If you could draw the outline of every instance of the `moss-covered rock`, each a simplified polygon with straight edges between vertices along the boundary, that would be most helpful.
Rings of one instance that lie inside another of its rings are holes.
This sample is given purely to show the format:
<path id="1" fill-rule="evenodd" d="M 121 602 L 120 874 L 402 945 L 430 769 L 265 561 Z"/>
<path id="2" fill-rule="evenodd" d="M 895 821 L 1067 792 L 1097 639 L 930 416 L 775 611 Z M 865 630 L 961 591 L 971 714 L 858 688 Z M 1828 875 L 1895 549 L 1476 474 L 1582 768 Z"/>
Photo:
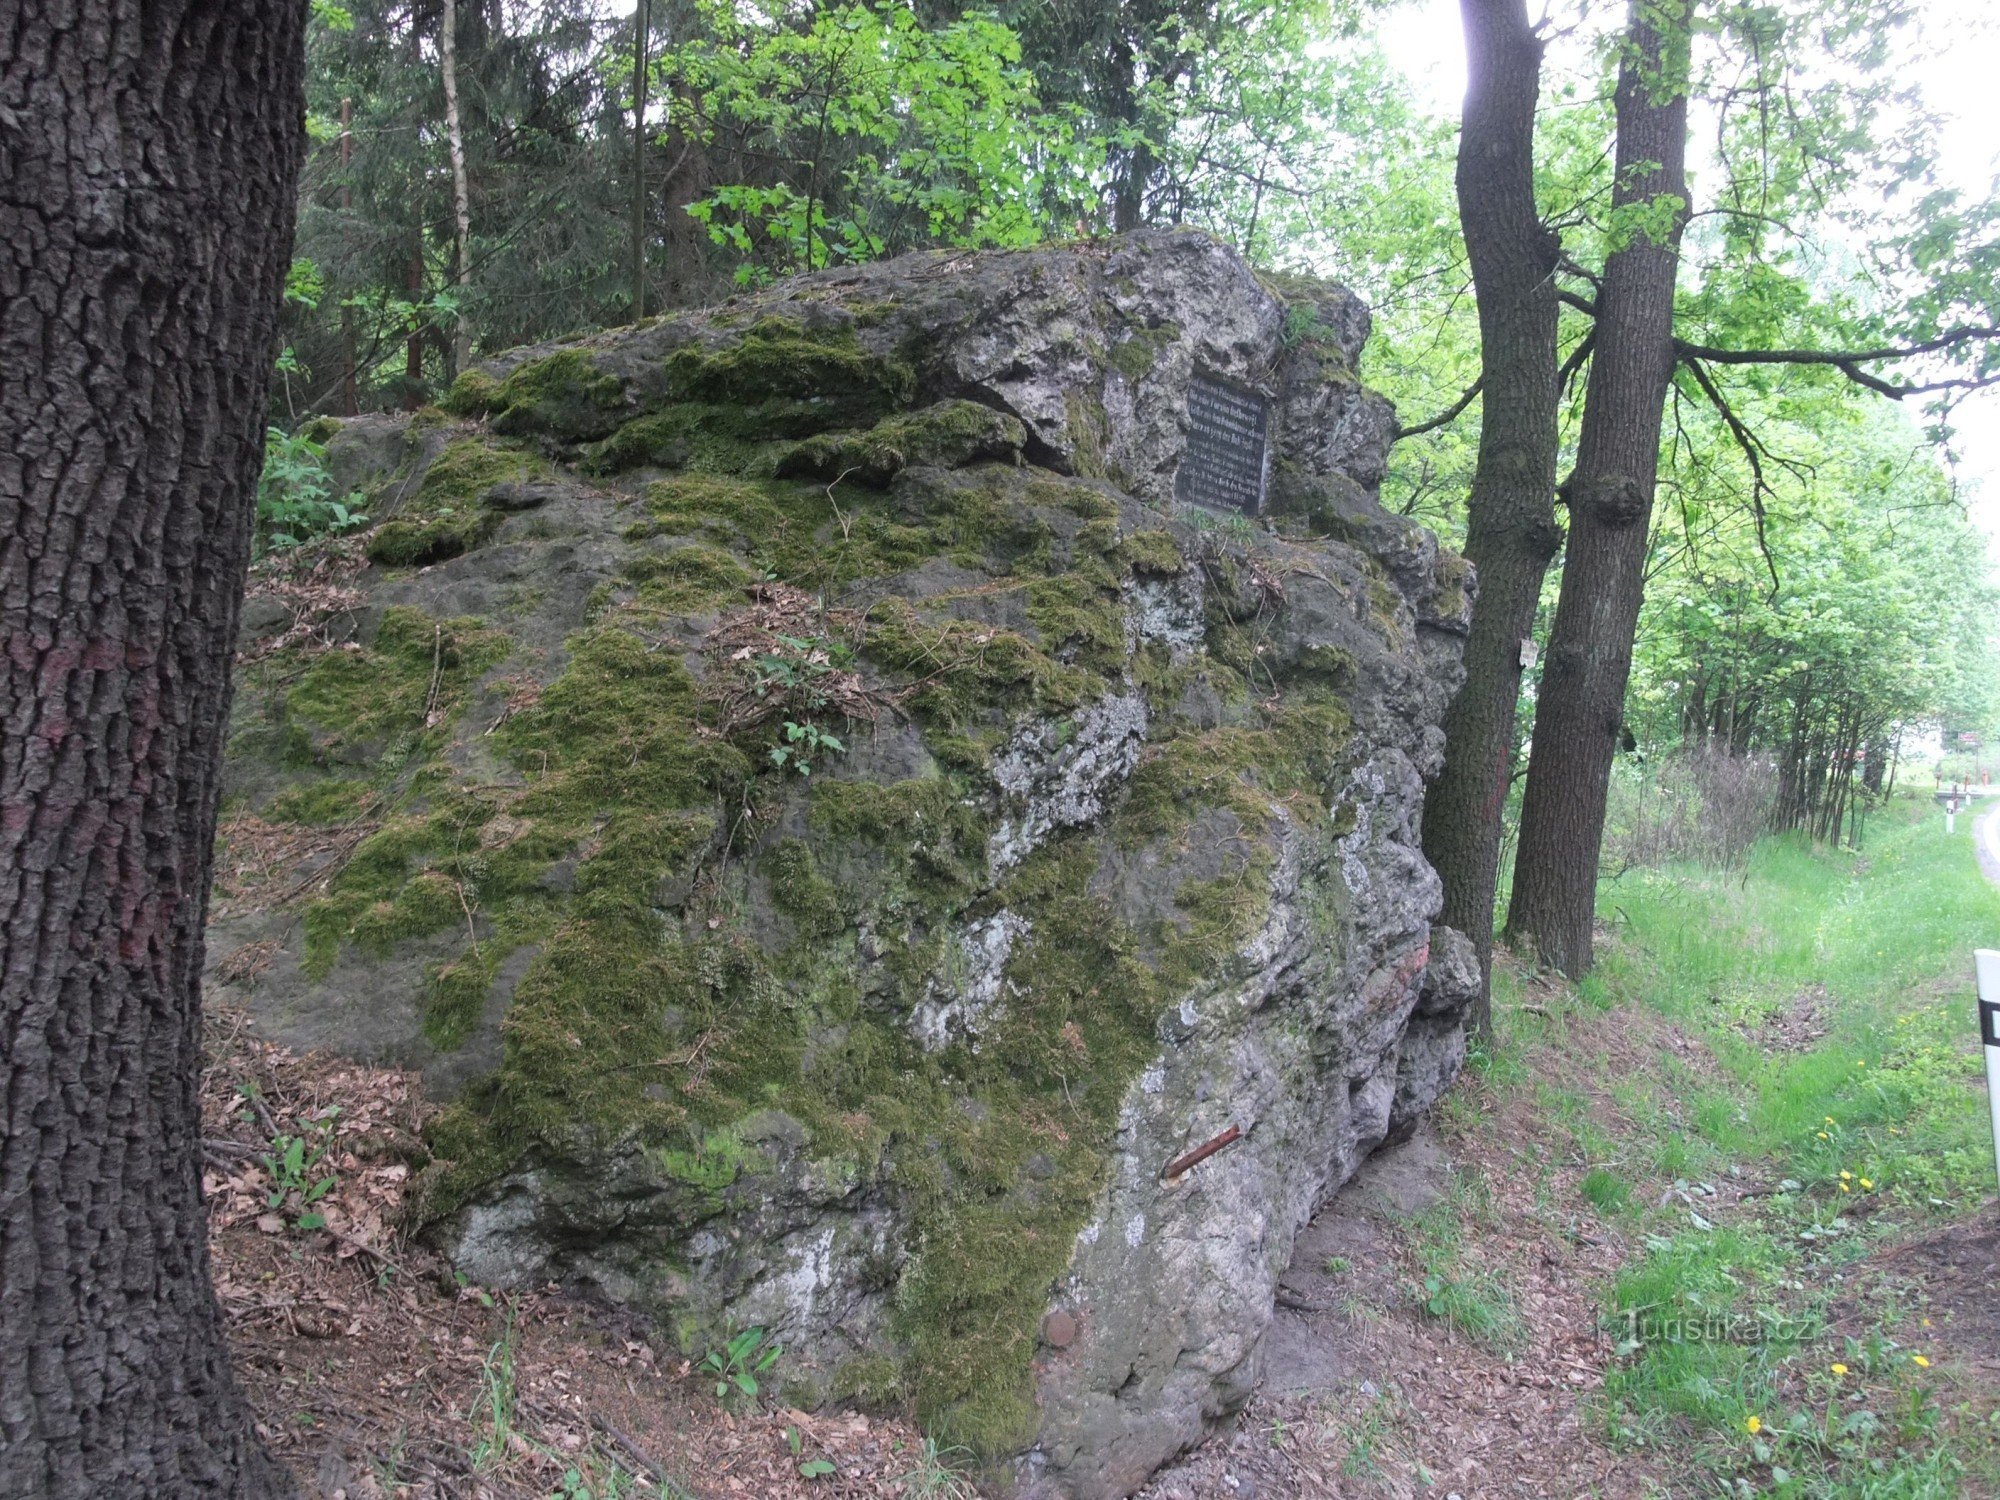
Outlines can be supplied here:
<path id="1" fill-rule="evenodd" d="M 451 408 L 469 413 L 484 407 L 496 432 L 517 436 L 540 436 L 567 443 L 603 436 L 615 428 L 629 409 L 624 383 L 615 375 L 601 369 L 585 349 L 562 349 L 516 365 L 491 391 L 476 371 L 456 382 L 450 397 Z"/>
<path id="2" fill-rule="evenodd" d="M 530 455 L 491 445 L 475 437 L 452 442 L 430 463 L 415 494 L 367 534 L 367 556 L 381 566 L 426 566 L 462 555 L 489 538 L 501 523 L 501 510 L 483 503 L 488 494 L 501 486 L 531 477 L 540 467 Z"/>
<path id="3" fill-rule="evenodd" d="M 250 664 L 232 744 L 232 785 L 245 810 L 337 854 L 297 884 L 296 913 L 232 913 L 212 934 L 218 959 L 245 941 L 280 947 L 246 1004 L 273 1034 L 421 1065 L 441 1097 L 419 1216 L 474 1279 L 588 1281 L 694 1348 L 756 1324 L 782 1340 L 786 1399 L 908 1403 L 942 1443 L 965 1445 L 1046 1495 L 1118 1494 L 1241 1397 L 1294 1232 L 1375 1143 L 1434 1095 L 1454 1066 L 1455 1012 L 1442 1000 L 1412 1023 L 1435 889 L 1414 832 L 1470 579 L 1422 536 L 1367 508 L 1315 422 L 1334 389 L 1365 428 L 1335 321 L 1345 293 L 1306 287 L 1311 329 L 1212 240 L 1152 233 L 1101 246 L 849 268 L 619 333 L 507 356 L 460 378 L 445 427 L 405 428 L 354 602 Z M 1287 534 L 1173 504 L 1187 384 L 1197 369 L 1271 396 L 1275 457 L 1316 500 L 1280 517 Z M 1243 1139 L 1188 1179 L 1164 1180 L 1165 1163 L 1231 1124 Z M 1040 1333 L 1057 1307 L 1078 1332 L 1056 1349 Z M 1306 535 L 1312 504 L 1343 527 L 1339 541 Z"/>
<path id="4" fill-rule="evenodd" d="M 808 439 L 787 451 L 776 465 L 779 475 L 807 475 L 882 487 L 908 467 L 958 468 L 982 459 L 1018 463 L 1026 432 L 1019 420 L 974 401 L 952 400 L 884 420 L 864 432 L 835 432 Z"/>

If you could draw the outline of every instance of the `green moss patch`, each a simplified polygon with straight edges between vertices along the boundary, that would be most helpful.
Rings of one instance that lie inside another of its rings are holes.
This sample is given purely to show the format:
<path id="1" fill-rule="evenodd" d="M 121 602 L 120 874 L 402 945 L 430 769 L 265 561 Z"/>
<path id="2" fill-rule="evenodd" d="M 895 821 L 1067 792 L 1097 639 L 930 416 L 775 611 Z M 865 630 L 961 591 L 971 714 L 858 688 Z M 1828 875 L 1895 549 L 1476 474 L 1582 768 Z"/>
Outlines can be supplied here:
<path id="1" fill-rule="evenodd" d="M 485 494 L 503 482 L 528 478 L 540 472 L 542 466 L 528 454 L 491 445 L 478 439 L 463 439 L 448 445 L 427 470 L 417 491 L 394 518 L 377 526 L 368 536 L 367 551 L 371 560 L 384 566 L 426 566 L 464 554 L 488 539 L 501 523 L 502 515 L 480 503 Z"/>
<path id="2" fill-rule="evenodd" d="M 375 637 L 365 648 L 320 653 L 283 695 L 282 713 L 288 725 L 309 731 L 293 738 L 294 758 L 310 764 L 363 758 L 379 773 L 399 768 L 424 745 L 441 741 L 443 726 L 462 705 L 471 684 L 512 651 L 508 637 L 469 618 L 438 620 L 405 606 L 386 609 Z"/>
<path id="3" fill-rule="evenodd" d="M 902 600 L 891 600 L 871 610 L 865 650 L 872 659 L 915 680 L 909 703 L 932 721 L 950 730 L 977 728 L 997 710 L 1073 711 L 1101 694 L 1103 679 L 1088 671 L 1062 662 L 1020 633 L 961 620 L 927 618 Z"/>
<path id="4" fill-rule="evenodd" d="M 681 468 L 707 473 L 772 474 L 795 440 L 820 432 L 838 418 L 822 403 L 799 400 L 771 400 L 747 406 L 681 402 L 625 423 L 613 434 L 586 450 L 583 466 L 591 472 L 609 474 L 645 466 Z"/>
<path id="5" fill-rule="evenodd" d="M 746 587 L 753 581 L 753 575 L 732 553 L 695 542 L 662 552 L 646 554 L 627 565 L 624 576 L 638 585 L 637 599 L 644 604 L 670 611 L 691 613 L 714 609 L 740 600 Z"/>
<path id="6" fill-rule="evenodd" d="M 970 400 L 951 400 L 881 421 L 865 432 L 838 432 L 810 438 L 789 450 L 776 466 L 780 475 L 805 474 L 825 479 L 851 478 L 856 482 L 881 488 L 906 468 L 922 466 L 956 468 L 984 459 L 1018 463 L 1027 432 L 1018 419 Z"/>
<path id="7" fill-rule="evenodd" d="M 1156 529 L 1133 533 L 1122 540 L 1122 554 L 1136 572 L 1166 577 L 1175 576 L 1185 571 L 1188 565 L 1170 532 Z"/>
<path id="8" fill-rule="evenodd" d="M 1179 326 L 1171 322 L 1163 322 L 1159 325 L 1134 329 L 1110 350 L 1107 362 L 1130 383 L 1137 384 L 1153 372 L 1164 350 L 1179 340 L 1181 333 Z"/>
<path id="9" fill-rule="evenodd" d="M 822 403 L 828 412 L 851 424 L 857 418 L 875 420 L 908 403 L 915 391 L 915 371 L 905 362 L 872 354 L 863 347 L 851 326 L 810 329 L 798 322 L 774 316 L 755 323 L 731 341 L 713 345 L 686 345 L 668 356 L 664 369 L 665 387 L 670 401 L 753 406 L 770 401 L 807 400 Z"/>
<path id="10" fill-rule="evenodd" d="M 514 436 L 536 436 L 572 443 L 605 436 L 615 429 L 631 410 L 622 380 L 597 366 L 587 350 L 567 349 L 516 366 L 494 390 L 473 386 L 462 393 L 456 384 L 449 399 L 466 407 L 482 405 L 490 412 L 493 431 Z"/>
<path id="11" fill-rule="evenodd" d="M 379 789 L 369 779 L 337 777 L 310 781 L 281 793 L 272 799 L 263 811 L 268 820 L 310 826 L 332 826 L 349 822 L 362 814 L 377 798 Z"/>

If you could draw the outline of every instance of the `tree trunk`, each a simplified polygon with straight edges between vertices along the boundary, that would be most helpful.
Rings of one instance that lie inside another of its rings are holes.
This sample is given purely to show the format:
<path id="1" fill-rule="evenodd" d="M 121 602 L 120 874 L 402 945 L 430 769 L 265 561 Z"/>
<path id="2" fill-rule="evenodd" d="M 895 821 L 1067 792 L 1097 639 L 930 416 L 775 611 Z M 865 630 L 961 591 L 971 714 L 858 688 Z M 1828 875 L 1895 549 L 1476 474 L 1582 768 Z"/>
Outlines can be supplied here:
<path id="1" fill-rule="evenodd" d="M 634 23 L 634 117 L 631 231 L 633 322 L 637 323 L 646 316 L 647 229 L 646 152 L 647 128 L 646 122 L 650 20 L 649 0 L 637 0 Z"/>
<path id="2" fill-rule="evenodd" d="M 1530 638 L 1544 575 L 1560 539 L 1552 511 L 1557 459 L 1557 304 L 1553 277 L 1560 247 L 1537 213 L 1533 180 L 1533 141 L 1542 49 L 1522 0 L 1461 0 L 1469 73 L 1456 178 L 1461 220 L 1473 272 L 1482 339 L 1482 420 L 1476 469 L 1468 504 L 1467 557 L 1476 565 L 1479 587 L 1465 654 L 1466 681 L 1447 712 L 1445 768 L 1427 796 L 1423 830 L 1424 852 L 1444 881 L 1443 922 L 1468 934 L 1478 951 L 1482 990 L 1471 1020 L 1480 1034 L 1490 1034 L 1490 967 L 1503 812 L 1511 777 L 1524 642 Z"/>
<path id="3" fill-rule="evenodd" d="M 358 379 L 353 309 L 344 298 L 340 311 L 340 335 L 342 350 L 342 366 L 340 408 L 344 416 L 358 415 Z M 351 163 L 352 159 L 352 98 L 343 98 L 340 107 L 341 130 L 339 147 L 342 176 L 340 203 L 344 221 L 352 213 Z"/>
<path id="4" fill-rule="evenodd" d="M 1623 706 L 1641 601 L 1665 397 L 1673 366 L 1673 303 L 1680 239 L 1687 215 L 1685 171 L 1688 59 L 1687 0 L 1633 0 L 1615 100 L 1617 139 L 1613 210 L 1627 237 L 1608 257 L 1596 312 L 1595 345 L 1575 468 L 1562 490 L 1570 521 L 1561 590 L 1540 692 L 1519 836 L 1508 934 L 1568 976 L 1581 977 L 1591 964 L 1596 884 L 1610 770 L 1623 730 Z"/>
<path id="5" fill-rule="evenodd" d="M 441 67 L 448 147 L 453 177 L 454 239 L 454 286 L 457 300 L 451 342 L 451 368 L 447 380 L 469 366 L 471 335 L 467 304 L 470 285 L 470 226 L 469 193 L 458 97 L 456 49 L 457 13 L 456 0 L 444 0 L 441 24 Z"/>
<path id="6" fill-rule="evenodd" d="M 0 895 L 0 1495 L 48 1497 L 261 1497 L 293 1493 L 291 1479 L 263 1450 L 229 1365 L 209 1268 L 199 1169 L 200 970 L 229 682 L 303 142 L 303 0 L 12 0 L 0 25 L 0 309 L 0 431 Z"/>

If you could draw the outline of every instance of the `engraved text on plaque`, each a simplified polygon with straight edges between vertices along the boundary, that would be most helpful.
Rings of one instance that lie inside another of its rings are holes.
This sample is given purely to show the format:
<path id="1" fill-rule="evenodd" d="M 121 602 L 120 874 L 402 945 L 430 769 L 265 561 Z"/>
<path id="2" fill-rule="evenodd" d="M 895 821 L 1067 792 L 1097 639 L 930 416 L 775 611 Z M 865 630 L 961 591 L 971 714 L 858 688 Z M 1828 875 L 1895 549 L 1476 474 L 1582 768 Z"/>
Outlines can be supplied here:
<path id="1" fill-rule="evenodd" d="M 1198 375 L 1189 388 L 1187 445 L 1176 480 L 1176 497 L 1183 501 L 1257 515 L 1262 510 L 1267 480 L 1268 403 L 1260 397 Z"/>

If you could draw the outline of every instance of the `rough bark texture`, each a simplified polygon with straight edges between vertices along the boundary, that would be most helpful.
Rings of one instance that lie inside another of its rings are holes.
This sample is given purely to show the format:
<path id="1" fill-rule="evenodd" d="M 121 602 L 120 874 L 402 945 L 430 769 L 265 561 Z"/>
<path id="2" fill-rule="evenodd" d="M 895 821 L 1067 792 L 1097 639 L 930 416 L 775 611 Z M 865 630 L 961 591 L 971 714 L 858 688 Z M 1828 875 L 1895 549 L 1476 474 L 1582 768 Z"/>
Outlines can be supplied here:
<path id="1" fill-rule="evenodd" d="M 1538 215 L 1533 187 L 1533 136 L 1542 49 L 1522 0 L 1461 0 L 1469 71 L 1456 183 L 1462 224 L 1472 266 L 1481 324 L 1483 411 L 1478 460 L 1468 506 L 1466 556 L 1475 566 L 1480 587 L 1465 655 L 1466 681 L 1446 716 L 1445 769 L 1426 800 L 1424 852 L 1445 883 L 1442 921 L 1473 939 L 1481 979 L 1473 1023 L 1482 1032 L 1490 1028 L 1490 967 L 1502 815 L 1512 770 L 1523 641 L 1530 638 L 1543 578 L 1561 537 L 1552 513 L 1557 455 L 1557 304 L 1553 277 L 1560 246 Z"/>
<path id="2" fill-rule="evenodd" d="M 231 1374 L 210 1282 L 198 1171 L 199 975 L 229 678 L 301 142 L 303 4 L 8 1 L 0 13 L 0 431 L 0 908 L 0 1496 L 266 1496 L 291 1492 L 291 1480 L 264 1455 Z"/>
<path id="3" fill-rule="evenodd" d="M 1608 257 L 1597 307 L 1595 348 L 1575 469 L 1561 491 L 1571 515 L 1561 593 L 1539 697 L 1507 932 L 1572 978 L 1589 970 L 1599 854 L 1609 776 L 1623 726 L 1623 705 L 1640 605 L 1665 394 L 1673 366 L 1673 299 L 1681 233 L 1686 220 L 1687 24 L 1682 0 L 1634 0 L 1616 96 L 1617 145 L 1614 213 L 1678 200 L 1673 212 L 1647 219 Z"/>

